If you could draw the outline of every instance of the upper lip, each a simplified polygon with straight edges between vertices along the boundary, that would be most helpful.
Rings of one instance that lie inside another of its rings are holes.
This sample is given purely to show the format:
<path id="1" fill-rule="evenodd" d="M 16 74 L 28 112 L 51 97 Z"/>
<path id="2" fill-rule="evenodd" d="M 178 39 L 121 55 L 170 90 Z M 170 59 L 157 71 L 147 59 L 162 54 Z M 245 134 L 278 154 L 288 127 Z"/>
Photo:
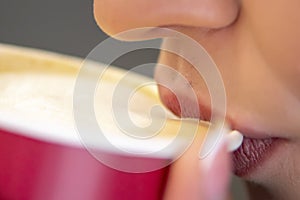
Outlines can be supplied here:
<path id="1" fill-rule="evenodd" d="M 278 138 L 280 137 L 274 135 L 272 131 L 272 136 L 269 131 L 262 130 L 259 126 L 259 129 L 253 122 L 249 123 L 245 123 L 245 121 L 240 121 L 233 119 L 227 112 L 226 117 L 226 121 L 229 125 L 232 130 L 237 130 L 242 133 L 245 137 L 249 138 L 258 139 L 274 138 Z M 188 112 L 182 115 L 179 105 L 173 105 L 179 102 L 174 101 L 174 95 L 170 93 L 171 94 L 167 94 L 161 95 L 161 98 L 166 107 L 176 115 L 180 117 L 187 118 L 197 118 L 201 120 L 208 121 L 209 121 L 212 112 L 210 108 L 199 103 L 200 115 L 196 115 Z M 186 106 L 193 105 L 188 103 L 188 100 L 185 100 Z M 242 115 L 238 117 L 242 118 Z M 194 108 L 190 108 L 191 110 Z M 238 119 L 237 117 L 234 118 Z"/>

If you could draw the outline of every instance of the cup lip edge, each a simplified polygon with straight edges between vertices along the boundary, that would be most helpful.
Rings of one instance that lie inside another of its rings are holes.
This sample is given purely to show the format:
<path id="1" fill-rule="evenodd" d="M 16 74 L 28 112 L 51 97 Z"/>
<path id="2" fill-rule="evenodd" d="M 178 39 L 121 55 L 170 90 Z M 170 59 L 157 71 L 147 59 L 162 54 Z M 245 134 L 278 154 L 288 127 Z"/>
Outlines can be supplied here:
<path id="1" fill-rule="evenodd" d="M 69 135 L 67 134 L 51 134 L 56 131 L 50 131 L 46 128 L 41 129 L 43 128 L 37 126 L 31 126 L 26 123 L 22 122 L 23 117 L 9 116 L 9 118 L 6 114 L 5 119 L 2 116 L 0 119 L 0 134 L 2 131 L 6 131 L 15 135 L 45 142 L 49 143 L 65 145 L 70 146 L 82 148 L 82 144 L 80 142 L 79 138 L 71 137 L 70 136 L 66 137 L 58 136 L 59 135 Z M 49 136 L 51 135 L 57 135 L 55 136 Z M 77 134 L 73 134 L 74 136 Z"/>
<path id="2" fill-rule="evenodd" d="M 124 146 L 121 148 L 127 148 L 128 152 L 109 148 L 109 147 L 102 142 L 104 145 L 87 144 L 82 142 L 76 130 L 73 130 L 72 140 L 70 136 L 66 137 L 60 137 L 55 134 L 57 136 L 50 136 L 52 131 L 45 129 L 41 130 L 41 126 L 40 128 L 33 127 L 35 128 L 29 126 L 24 123 L 20 123 L 20 121 L 10 120 L 4 120 L 0 118 L 0 134 L 10 134 L 36 141 L 53 145 L 58 146 L 62 146 L 68 148 L 74 148 L 86 150 L 99 151 L 126 156 L 140 158 L 168 159 L 172 158 L 174 153 L 170 151 L 171 152 L 166 152 L 159 155 L 157 154 L 144 154 L 134 153 L 130 152 L 130 147 L 124 141 L 118 140 L 119 144 Z M 159 140 L 167 140 L 167 138 L 162 138 Z M 132 148 L 135 150 L 140 150 L 137 148 Z M 67 135 L 69 134 L 64 134 Z"/>

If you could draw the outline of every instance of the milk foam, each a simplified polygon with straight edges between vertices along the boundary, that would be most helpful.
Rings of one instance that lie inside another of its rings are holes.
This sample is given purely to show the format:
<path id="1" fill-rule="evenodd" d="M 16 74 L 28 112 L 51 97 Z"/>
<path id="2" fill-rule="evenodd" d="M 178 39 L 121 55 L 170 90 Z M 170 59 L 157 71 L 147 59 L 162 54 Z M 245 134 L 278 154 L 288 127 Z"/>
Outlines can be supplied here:
<path id="1" fill-rule="evenodd" d="M 40 72 L 29 71 L 23 72 L 18 72 L 10 71 L 5 73 L 0 74 L 0 82 L 1 88 L 0 99 L 0 105 L 1 115 L 9 114 L 16 116 L 23 117 L 26 122 L 32 124 L 37 123 L 40 121 L 48 121 L 49 124 L 71 125 L 71 121 L 70 117 L 72 113 L 72 93 L 74 81 L 74 77 L 66 74 L 51 74 Z"/>

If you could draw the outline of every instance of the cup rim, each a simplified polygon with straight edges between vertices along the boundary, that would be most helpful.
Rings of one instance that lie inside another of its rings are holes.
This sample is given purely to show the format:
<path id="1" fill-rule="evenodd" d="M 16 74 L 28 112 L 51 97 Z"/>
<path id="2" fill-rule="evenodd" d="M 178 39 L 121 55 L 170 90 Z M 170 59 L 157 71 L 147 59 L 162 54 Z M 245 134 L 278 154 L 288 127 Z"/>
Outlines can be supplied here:
<path id="1" fill-rule="evenodd" d="M 23 121 L 25 117 L 21 116 L 21 117 L 13 115 L 6 114 L 5 116 L 0 115 L 0 130 L 7 131 L 14 134 L 32 139 L 54 144 L 60 144 L 60 145 L 76 147 L 80 148 L 84 148 L 87 146 L 82 141 L 74 125 L 71 127 L 66 128 L 59 127 L 54 131 L 61 132 L 70 132 L 67 134 L 53 134 L 52 130 L 47 129 L 47 123 L 43 124 L 43 123 L 36 125 L 29 124 Z M 15 58 L 7 61 L 16 62 L 19 58 L 24 61 L 36 63 L 38 62 L 39 65 L 43 64 L 51 64 L 62 65 L 69 68 L 72 72 L 78 73 L 81 65 L 82 65 L 83 59 L 66 55 L 51 52 L 43 50 L 17 46 L 4 44 L 0 44 L 0 61 L 4 56 L 8 57 Z M 112 67 L 108 69 L 111 70 L 115 76 L 115 78 L 126 73 L 126 70 L 116 67 Z M 145 79 L 152 80 L 151 78 L 135 73 L 133 73 L 131 81 L 138 81 L 141 79 Z M 166 158 L 171 156 L 174 152 L 166 152 L 166 155 L 160 155 L 159 158 Z M 103 143 L 103 144 L 100 148 L 101 150 L 105 150 L 112 152 L 107 145 Z M 92 61 L 95 68 L 99 67 L 103 67 L 103 64 Z M 158 91 L 153 88 L 152 95 L 154 95 L 154 98 L 158 98 Z M 116 142 L 126 148 L 126 144 L 122 141 L 117 139 Z M 88 144 L 90 148 L 90 146 L 98 149 L 100 145 L 94 146 L 92 144 Z M 161 138 L 163 140 L 167 138 Z M 93 70 L 91 67 L 91 71 Z"/>

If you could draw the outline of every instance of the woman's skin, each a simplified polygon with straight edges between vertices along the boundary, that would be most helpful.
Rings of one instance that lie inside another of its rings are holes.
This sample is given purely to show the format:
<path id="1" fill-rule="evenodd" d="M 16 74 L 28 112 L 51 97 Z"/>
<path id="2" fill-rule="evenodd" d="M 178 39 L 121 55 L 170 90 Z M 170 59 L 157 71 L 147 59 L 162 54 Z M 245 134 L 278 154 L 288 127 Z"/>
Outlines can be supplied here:
<path id="1" fill-rule="evenodd" d="M 239 0 L 132 0 L 128 1 L 120 0 L 95 0 L 95 18 L 102 30 L 111 35 L 134 28 L 151 27 L 167 27 L 186 34 L 201 44 L 209 53 L 217 65 L 223 79 L 227 97 L 227 118 L 233 128 L 247 127 L 253 130 L 246 136 L 252 138 L 280 138 L 280 144 L 273 148 L 271 154 L 250 173 L 246 175 L 245 179 L 261 186 L 272 195 L 274 199 L 300 199 L 300 157 L 298 153 L 300 149 L 300 25 L 300 0 Z M 210 107 L 210 98 L 203 79 L 197 74 L 191 66 L 176 55 L 162 51 L 158 62 L 168 65 L 184 75 L 191 83 L 201 104 Z M 168 104 L 168 90 L 160 87 L 160 94 L 164 103 Z M 167 75 L 161 76 L 159 67 L 157 70 L 156 79 L 172 79 Z M 185 173 L 183 169 L 176 169 L 176 174 Z M 199 176 L 199 191 L 203 185 Z M 256 190 L 250 189 L 253 194 Z M 186 158 L 185 163 L 190 162 Z"/>

